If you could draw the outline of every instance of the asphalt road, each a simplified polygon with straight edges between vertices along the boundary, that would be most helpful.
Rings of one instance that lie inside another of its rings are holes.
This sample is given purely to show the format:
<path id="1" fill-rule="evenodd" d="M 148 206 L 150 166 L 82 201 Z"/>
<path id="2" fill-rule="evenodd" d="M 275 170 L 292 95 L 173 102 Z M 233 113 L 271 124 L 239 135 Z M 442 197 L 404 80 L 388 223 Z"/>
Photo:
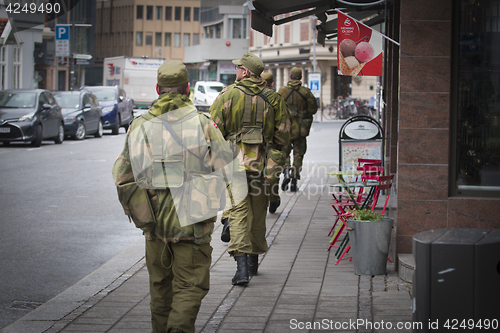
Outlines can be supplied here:
<path id="1" fill-rule="evenodd" d="M 46 302 L 98 268 L 142 237 L 141 232 L 126 218 L 118 201 L 111 174 L 112 165 L 123 147 L 125 136 L 124 130 L 120 128 L 120 135 L 112 136 L 106 131 L 104 137 L 98 139 L 89 137 L 83 141 L 66 140 L 61 146 L 45 140 L 40 148 L 33 148 L 28 145 L 14 144 L 0 147 L 0 329 L 22 317 L 37 306 Z M 313 170 L 321 177 L 328 171 L 334 171 L 338 164 L 338 133 L 343 121 L 313 123 L 309 139 L 302 177 Z M 317 170 L 313 167 L 319 163 L 328 165 L 328 169 Z"/>
<path id="2" fill-rule="evenodd" d="M 111 174 L 112 165 L 123 147 L 125 136 L 123 127 L 118 136 L 112 136 L 106 131 L 102 138 L 89 137 L 82 141 L 67 140 L 59 146 L 50 141 L 44 141 L 39 149 L 22 144 L 0 145 L 0 329 L 26 314 L 39 304 L 44 303 L 101 266 L 141 237 L 141 233 L 125 216 L 118 200 Z"/>

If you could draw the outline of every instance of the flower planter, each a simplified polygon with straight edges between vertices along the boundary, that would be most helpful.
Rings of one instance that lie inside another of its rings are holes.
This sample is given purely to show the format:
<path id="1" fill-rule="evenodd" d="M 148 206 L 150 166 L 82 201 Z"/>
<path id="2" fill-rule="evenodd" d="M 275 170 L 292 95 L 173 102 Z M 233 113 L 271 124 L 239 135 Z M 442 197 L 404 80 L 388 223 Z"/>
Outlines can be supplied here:
<path id="1" fill-rule="evenodd" d="M 369 221 L 347 220 L 348 229 L 355 274 L 360 275 L 382 275 L 386 274 L 386 268 L 391 234 L 393 223 L 393 218 L 387 217 L 379 221 Z"/>

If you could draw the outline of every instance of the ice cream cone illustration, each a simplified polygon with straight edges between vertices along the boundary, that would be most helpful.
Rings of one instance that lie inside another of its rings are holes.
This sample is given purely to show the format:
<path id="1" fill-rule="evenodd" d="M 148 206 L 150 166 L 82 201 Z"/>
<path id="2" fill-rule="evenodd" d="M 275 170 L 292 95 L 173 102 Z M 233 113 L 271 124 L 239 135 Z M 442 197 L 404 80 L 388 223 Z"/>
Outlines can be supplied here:
<path id="1" fill-rule="evenodd" d="M 338 68 L 342 75 L 355 76 L 362 70 L 366 63 L 372 59 L 374 55 L 374 49 L 369 43 L 365 42 L 361 42 L 357 44 L 353 41 L 349 39 L 345 39 L 340 43 L 339 48 L 339 68 Z"/>

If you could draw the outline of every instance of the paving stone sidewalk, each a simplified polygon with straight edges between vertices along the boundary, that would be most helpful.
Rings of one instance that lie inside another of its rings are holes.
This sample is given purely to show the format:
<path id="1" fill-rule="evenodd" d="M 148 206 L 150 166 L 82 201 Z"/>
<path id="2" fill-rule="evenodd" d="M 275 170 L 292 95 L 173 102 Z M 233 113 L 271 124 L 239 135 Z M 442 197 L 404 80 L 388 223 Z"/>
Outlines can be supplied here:
<path id="1" fill-rule="evenodd" d="M 236 265 L 226 251 L 227 245 L 219 240 L 221 226 L 217 223 L 212 244 L 214 248 L 211 272 L 211 289 L 203 301 L 196 323 L 196 331 L 205 333 L 254 332 L 278 333 L 285 332 L 411 332 L 411 285 L 400 279 L 393 270 L 384 276 L 358 276 L 353 273 L 353 263 L 348 259 L 342 260 L 337 266 L 334 250 L 327 251 L 330 238 L 327 234 L 333 224 L 332 209 L 328 204 L 331 197 L 324 185 L 326 177 L 313 169 L 307 178 L 300 181 L 300 190 L 296 193 L 281 193 L 282 203 L 276 214 L 268 214 L 268 235 L 269 251 L 260 258 L 259 274 L 253 277 L 247 287 L 232 286 L 231 281 Z M 69 332 L 152 333 L 150 322 L 148 276 L 143 258 L 116 280 L 73 311 L 39 332 L 50 333 Z M 336 182 L 332 177 L 327 182 Z"/>

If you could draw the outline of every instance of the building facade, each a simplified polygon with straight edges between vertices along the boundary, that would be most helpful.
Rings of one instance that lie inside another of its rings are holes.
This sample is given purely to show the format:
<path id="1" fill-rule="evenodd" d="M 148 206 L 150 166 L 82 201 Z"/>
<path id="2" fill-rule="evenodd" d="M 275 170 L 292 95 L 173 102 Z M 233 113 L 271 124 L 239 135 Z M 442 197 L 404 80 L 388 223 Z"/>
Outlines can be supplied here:
<path id="1" fill-rule="evenodd" d="M 324 105 L 331 104 L 333 99 L 351 97 L 366 100 L 375 95 L 379 79 L 378 77 L 349 77 L 337 75 L 337 39 L 326 40 L 324 46 L 316 43 L 316 25 L 319 24 L 317 18 L 313 16 L 307 16 L 273 27 L 273 36 L 269 37 L 255 30 L 251 30 L 249 43 L 250 51 L 260 57 L 265 64 L 267 72 L 273 72 L 276 90 L 285 85 L 289 80 L 290 71 L 292 67 L 302 68 L 304 85 L 308 85 L 308 73 L 312 72 L 321 73 L 322 84 L 321 89 L 321 100 Z M 282 20 L 306 11 L 302 10 L 278 15 L 275 19 Z"/>
<path id="2" fill-rule="evenodd" d="M 231 60 L 240 58 L 248 49 L 249 26 L 248 17 L 249 9 L 245 5 L 245 0 L 200 0 L 201 9 L 200 24 L 202 29 L 201 42 L 199 45 L 194 45 L 185 49 L 185 61 L 191 71 L 196 74 L 193 81 L 199 80 L 202 81 L 218 81 L 228 85 L 234 83 L 236 76 L 236 72 Z"/>
<path id="3" fill-rule="evenodd" d="M 202 30 L 200 26 L 200 1 L 188 0 L 174 0 L 170 1 L 156 0 L 143 1 L 129 0 L 119 0 L 109 1 L 97 0 L 96 33 L 96 51 L 95 55 L 97 66 L 102 66 L 103 58 L 121 56 L 157 58 L 184 61 L 185 48 L 200 44 Z"/>

